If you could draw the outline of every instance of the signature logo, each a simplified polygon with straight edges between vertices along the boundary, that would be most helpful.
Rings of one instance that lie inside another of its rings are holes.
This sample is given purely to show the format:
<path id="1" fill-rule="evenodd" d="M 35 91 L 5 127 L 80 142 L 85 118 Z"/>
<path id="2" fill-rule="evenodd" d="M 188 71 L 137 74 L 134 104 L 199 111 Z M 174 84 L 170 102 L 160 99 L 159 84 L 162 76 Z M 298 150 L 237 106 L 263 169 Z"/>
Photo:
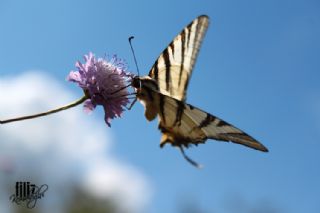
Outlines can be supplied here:
<path id="1" fill-rule="evenodd" d="M 40 199 L 44 197 L 44 193 L 48 190 L 48 185 L 44 184 L 40 186 L 36 186 L 35 184 L 31 184 L 30 182 L 16 182 L 15 189 L 15 194 L 12 194 L 9 199 L 14 203 L 18 205 L 25 203 L 25 206 L 30 209 L 34 208 L 36 204 L 38 199 Z"/>

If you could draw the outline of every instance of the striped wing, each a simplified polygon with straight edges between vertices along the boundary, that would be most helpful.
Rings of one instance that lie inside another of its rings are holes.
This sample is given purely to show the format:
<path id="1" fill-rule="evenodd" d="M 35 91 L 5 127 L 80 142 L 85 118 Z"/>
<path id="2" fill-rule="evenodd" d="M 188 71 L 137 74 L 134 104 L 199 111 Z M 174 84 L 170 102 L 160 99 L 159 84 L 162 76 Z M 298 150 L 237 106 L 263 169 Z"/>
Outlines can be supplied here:
<path id="1" fill-rule="evenodd" d="M 181 32 L 169 45 L 162 53 L 156 61 L 149 73 L 149 76 L 154 79 L 158 83 L 159 87 L 159 92 L 165 95 L 175 98 L 175 99 L 184 101 L 185 99 L 186 91 L 193 67 L 199 51 L 200 46 L 208 26 L 209 22 L 208 16 L 202 15 L 197 18 L 184 28 Z"/>
<path id="2" fill-rule="evenodd" d="M 162 132 L 161 147 L 166 143 L 170 143 L 174 146 L 183 146 L 187 147 L 191 144 L 205 143 L 206 139 L 213 139 L 221 141 L 228 141 L 240 144 L 258 150 L 266 152 L 269 150 L 259 142 L 241 130 L 226 122 L 193 106 L 161 94 L 157 94 L 159 97 L 159 102 L 160 106 L 159 111 L 159 128 Z"/>

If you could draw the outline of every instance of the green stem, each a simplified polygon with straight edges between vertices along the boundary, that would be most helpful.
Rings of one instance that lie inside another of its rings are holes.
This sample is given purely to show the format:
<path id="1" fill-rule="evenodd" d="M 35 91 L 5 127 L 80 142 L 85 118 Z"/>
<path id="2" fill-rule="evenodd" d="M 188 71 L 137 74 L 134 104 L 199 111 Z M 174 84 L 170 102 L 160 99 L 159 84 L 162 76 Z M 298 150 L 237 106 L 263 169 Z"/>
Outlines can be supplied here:
<path id="1" fill-rule="evenodd" d="M 25 116 L 23 116 L 15 118 L 4 120 L 0 120 L 0 124 L 2 124 L 19 121 L 24 120 L 31 119 L 39 117 L 46 116 L 50 114 L 57 113 L 57 112 L 65 110 L 76 106 L 82 103 L 89 98 L 85 95 L 83 97 L 76 101 L 67 105 L 51 110 L 50 110 L 46 112 L 36 114 Z"/>

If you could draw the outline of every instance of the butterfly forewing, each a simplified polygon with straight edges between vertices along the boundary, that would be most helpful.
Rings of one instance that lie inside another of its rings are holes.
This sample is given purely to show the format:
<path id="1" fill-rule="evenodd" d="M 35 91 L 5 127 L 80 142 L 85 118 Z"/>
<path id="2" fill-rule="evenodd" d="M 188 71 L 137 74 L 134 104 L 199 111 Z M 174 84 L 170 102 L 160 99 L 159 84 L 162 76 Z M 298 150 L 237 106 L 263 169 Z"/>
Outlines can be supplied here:
<path id="1" fill-rule="evenodd" d="M 209 22 L 209 18 L 203 14 L 197 18 L 181 31 L 181 33 L 177 36 L 174 39 L 162 53 L 156 61 L 149 73 L 149 76 L 157 82 L 159 87 L 159 92 L 165 95 L 175 98 L 175 99 L 185 101 L 186 91 L 195 61 L 197 57 L 199 50 L 200 46 L 208 26 Z"/>

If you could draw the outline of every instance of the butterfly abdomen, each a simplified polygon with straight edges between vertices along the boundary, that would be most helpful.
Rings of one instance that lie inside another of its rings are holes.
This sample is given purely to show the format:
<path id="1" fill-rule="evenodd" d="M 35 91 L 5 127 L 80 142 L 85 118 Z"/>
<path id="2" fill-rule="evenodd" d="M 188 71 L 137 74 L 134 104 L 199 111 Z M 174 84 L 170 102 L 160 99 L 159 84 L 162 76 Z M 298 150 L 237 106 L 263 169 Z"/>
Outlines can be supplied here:
<path id="1" fill-rule="evenodd" d="M 178 146 L 182 147 L 183 146 L 187 148 L 191 146 L 189 145 L 197 145 L 200 143 L 205 143 L 206 139 L 207 139 L 205 135 L 203 133 L 197 138 L 192 138 L 192 135 L 183 135 L 178 133 L 174 128 L 176 127 L 165 127 L 160 123 L 158 128 L 159 128 L 162 133 L 160 144 L 161 149 L 167 143 L 171 144 L 173 146 Z M 196 130 L 194 131 L 198 131 L 200 130 Z"/>

